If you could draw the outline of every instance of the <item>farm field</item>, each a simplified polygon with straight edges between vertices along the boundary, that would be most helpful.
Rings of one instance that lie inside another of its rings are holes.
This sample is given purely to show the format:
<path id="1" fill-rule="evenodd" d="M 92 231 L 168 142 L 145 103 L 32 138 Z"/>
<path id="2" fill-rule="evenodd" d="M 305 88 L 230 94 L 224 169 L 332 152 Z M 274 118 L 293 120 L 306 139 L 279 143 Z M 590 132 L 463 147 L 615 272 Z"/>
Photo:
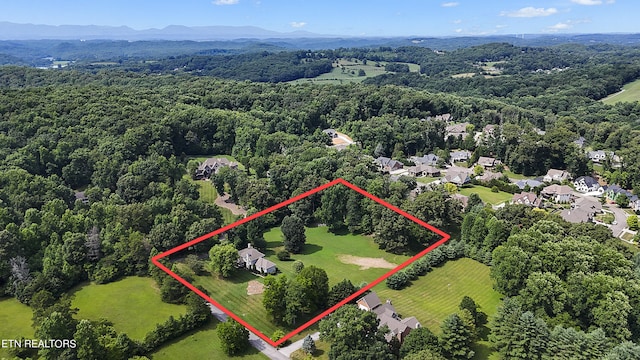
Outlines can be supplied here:
<path id="1" fill-rule="evenodd" d="M 277 265 L 280 272 L 294 278 L 295 273 L 292 267 L 294 260 L 300 260 L 307 266 L 314 265 L 327 271 L 330 286 L 347 278 L 356 286 L 364 282 L 370 282 L 383 275 L 392 268 L 407 260 L 408 256 L 388 254 L 380 250 L 370 237 L 351 235 L 335 235 L 328 232 L 326 227 L 306 228 L 307 241 L 303 253 L 294 255 L 290 261 L 279 261 L 275 254 L 283 247 L 280 228 L 274 228 L 264 234 L 267 244 L 266 257 Z M 212 298 L 268 336 L 278 329 L 269 318 L 262 304 L 262 294 L 247 295 L 247 288 L 250 281 L 263 282 L 263 278 L 244 270 L 238 270 L 228 279 L 222 279 L 212 275 L 194 277 L 196 286 L 201 286 L 208 291 Z M 370 267 L 349 263 L 364 259 L 376 260 L 373 265 L 378 261 L 386 261 L 387 267 Z"/>
<path id="2" fill-rule="evenodd" d="M 611 105 L 615 104 L 619 102 L 631 102 L 640 100 L 640 79 L 635 81 L 624 85 L 622 91 L 612 94 L 605 98 L 601 100 L 603 103 Z"/>
<path id="3" fill-rule="evenodd" d="M 186 306 L 169 304 L 162 302 L 159 291 L 153 279 L 144 277 L 128 277 L 115 282 L 101 285 L 84 283 L 73 291 L 74 297 L 71 305 L 79 309 L 76 318 L 81 319 L 98 320 L 103 318 L 112 322 L 115 329 L 126 333 L 133 339 L 142 340 L 147 333 L 155 328 L 156 324 L 164 322 L 171 316 L 177 317 L 186 313 Z"/>
<path id="4" fill-rule="evenodd" d="M 219 322 L 214 320 L 207 326 L 168 343 L 152 354 L 154 360 L 161 360 L 165 359 L 169 360 L 183 358 L 188 354 L 189 359 L 194 360 L 217 359 L 224 359 L 229 357 L 223 351 L 218 337 L 216 332 L 216 328 Z M 254 360 L 269 359 L 253 347 L 251 347 L 243 354 L 234 356 L 233 359 Z"/>
<path id="5" fill-rule="evenodd" d="M 484 202 L 492 205 L 496 205 L 501 203 L 510 201 L 512 199 L 513 195 L 509 193 L 501 191 L 497 193 L 492 192 L 489 188 L 481 186 L 473 186 L 469 187 L 459 188 L 459 193 L 463 195 L 468 196 L 472 193 L 477 193 Z"/>
<path id="6" fill-rule="evenodd" d="M 34 329 L 31 327 L 33 314 L 31 309 L 14 298 L 9 298 L 0 300 L 0 330 L 0 339 L 19 339 L 22 337 L 30 339 L 34 337 Z M 0 347 L 0 359 L 7 358 L 10 356 L 8 349 Z"/>

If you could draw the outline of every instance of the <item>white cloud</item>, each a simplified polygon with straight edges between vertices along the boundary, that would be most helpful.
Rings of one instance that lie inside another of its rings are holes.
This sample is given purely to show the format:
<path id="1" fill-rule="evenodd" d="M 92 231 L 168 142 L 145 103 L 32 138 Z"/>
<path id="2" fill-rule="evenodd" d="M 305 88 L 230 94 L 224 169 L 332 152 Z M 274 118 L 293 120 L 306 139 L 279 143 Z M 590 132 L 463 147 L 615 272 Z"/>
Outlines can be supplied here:
<path id="1" fill-rule="evenodd" d="M 455 30 L 456 33 L 460 33 L 464 30 L 460 28 L 456 29 Z"/>
<path id="2" fill-rule="evenodd" d="M 546 8 L 548 9 L 542 8 L 526 7 L 518 10 L 512 11 L 502 11 L 499 16 L 518 17 L 525 18 L 551 16 L 559 11 L 555 8 Z"/>
<path id="3" fill-rule="evenodd" d="M 305 22 L 291 22 L 290 25 L 295 28 L 301 28 L 308 24 Z"/>
<path id="4" fill-rule="evenodd" d="M 596 5 L 600 5 L 604 3 L 608 4 L 612 4 L 615 3 L 615 0 L 605 0 L 607 1 L 599 0 L 571 0 L 571 2 L 581 5 L 591 6 Z"/>
<path id="5" fill-rule="evenodd" d="M 495 26 L 497 29 L 500 29 L 508 27 L 507 25 L 499 24 Z"/>
<path id="6" fill-rule="evenodd" d="M 239 3 L 239 0 L 214 0 L 213 3 L 213 4 L 218 5 L 234 5 Z"/>
<path id="7" fill-rule="evenodd" d="M 462 23 L 462 20 L 458 19 L 457 19 L 453 21 L 454 24 L 458 24 Z"/>
<path id="8" fill-rule="evenodd" d="M 459 5 L 459 3 L 457 2 L 446 2 L 441 4 L 442 7 L 455 7 Z"/>
<path id="9" fill-rule="evenodd" d="M 553 33 L 561 31 L 570 29 L 574 27 L 574 25 L 591 22 L 591 20 L 589 19 L 578 19 L 574 20 L 569 20 L 562 22 L 560 22 L 546 28 L 545 31 Z"/>

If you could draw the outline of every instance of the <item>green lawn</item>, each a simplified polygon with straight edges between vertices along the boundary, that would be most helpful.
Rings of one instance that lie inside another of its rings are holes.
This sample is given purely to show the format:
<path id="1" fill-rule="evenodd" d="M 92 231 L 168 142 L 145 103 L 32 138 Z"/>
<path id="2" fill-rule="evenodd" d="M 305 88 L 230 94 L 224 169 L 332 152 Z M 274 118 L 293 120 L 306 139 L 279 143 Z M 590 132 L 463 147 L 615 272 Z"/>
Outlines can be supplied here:
<path id="1" fill-rule="evenodd" d="M 313 359 L 325 360 L 329 360 L 328 353 L 330 347 L 329 343 L 319 340 L 315 341 L 316 351 L 313 355 Z M 293 360 L 304 360 L 307 358 L 307 354 L 301 349 L 292 353 L 290 358 Z"/>
<path id="2" fill-rule="evenodd" d="M 532 178 L 521 174 L 517 174 L 508 170 L 504 170 L 503 173 L 503 174 L 507 175 L 510 179 L 522 180 Z"/>
<path id="3" fill-rule="evenodd" d="M 170 360 L 184 358 L 187 356 L 191 360 L 225 359 L 230 357 L 223 352 L 219 339 L 215 330 L 218 324 L 218 321 L 213 321 L 210 325 L 170 342 L 152 354 L 153 360 L 161 360 L 165 359 Z M 234 356 L 233 359 L 256 360 L 269 359 L 251 346 L 244 354 Z"/>
<path id="4" fill-rule="evenodd" d="M 619 102 L 631 102 L 640 100 L 640 80 L 636 80 L 623 86 L 623 91 L 612 94 L 605 98 L 600 101 L 605 102 L 603 103 L 612 105 Z"/>
<path id="5" fill-rule="evenodd" d="M 489 317 L 493 316 L 500 301 L 501 295 L 493 290 L 489 267 L 472 259 L 463 258 L 458 260 L 447 262 L 444 266 L 433 269 L 430 273 L 417 279 L 407 288 L 400 290 L 391 290 L 383 283 L 378 285 L 374 288 L 381 300 L 391 299 L 397 311 L 404 317 L 414 316 L 420 321 L 422 325 L 427 327 L 435 333 L 440 333 L 440 325 L 447 316 L 458 311 L 458 305 L 464 296 L 470 296 Z"/>
<path id="6" fill-rule="evenodd" d="M 440 177 L 418 177 L 414 179 L 416 180 L 416 182 L 424 184 L 428 184 L 440 179 Z"/>
<path id="7" fill-rule="evenodd" d="M 383 61 L 378 62 L 380 66 L 376 66 L 376 61 L 367 61 L 366 65 L 361 61 L 358 60 L 357 62 L 353 59 L 339 59 L 337 66 L 334 62 L 332 72 L 322 74 L 314 78 L 304 78 L 291 81 L 293 83 L 322 83 L 337 84 L 347 82 L 361 82 L 367 78 L 390 73 L 385 70 L 384 66 L 388 63 Z M 411 72 L 419 72 L 420 66 L 416 64 L 406 63 L 400 63 L 403 64 L 407 64 Z M 365 76 L 358 76 L 359 70 L 365 70 Z"/>
<path id="8" fill-rule="evenodd" d="M 27 306 L 21 303 L 14 298 L 0 299 L 0 339 L 6 339 L 4 340 L 25 338 L 32 339 L 34 335 L 34 330 L 31 326 L 32 322 L 32 310 Z M 9 357 L 10 355 L 7 349 L 0 347 L 0 359 Z"/>
<path id="9" fill-rule="evenodd" d="M 275 255 L 282 247 L 281 232 L 279 228 L 272 229 L 264 235 L 267 243 L 266 257 L 277 265 L 280 272 L 294 278 L 295 274 L 292 268 L 294 260 L 300 260 L 307 266 L 314 265 L 325 270 L 329 276 L 330 286 L 346 278 L 352 281 L 353 285 L 359 285 L 364 282 L 370 282 L 383 275 L 391 269 L 375 268 L 363 269 L 358 265 L 343 263 L 338 258 L 342 255 L 351 255 L 361 257 L 382 258 L 390 263 L 398 265 L 410 257 L 390 254 L 378 249 L 377 245 L 368 237 L 355 235 L 335 235 L 328 232 L 326 227 L 306 228 L 307 241 L 302 254 L 293 255 L 291 261 L 279 261 Z M 270 336 L 278 327 L 273 324 L 266 313 L 262 304 L 262 295 L 247 295 L 247 283 L 252 280 L 263 282 L 263 278 L 244 270 L 237 270 L 230 279 L 221 279 L 213 275 L 195 277 L 195 285 L 204 287 L 213 299 L 242 318 L 263 333 Z"/>
<path id="10" fill-rule="evenodd" d="M 169 304 L 162 302 L 159 291 L 156 287 L 155 281 L 150 278 L 138 277 L 128 277 L 112 283 L 102 285 L 90 284 L 81 285 L 74 290 L 73 306 L 80 310 L 75 318 L 82 319 L 97 320 L 103 318 L 112 322 L 116 330 L 127 333 L 133 339 L 142 340 L 147 333 L 155 328 L 156 324 L 164 322 L 171 316 L 177 317 L 182 314 L 186 313 L 186 306 Z"/>
<path id="11" fill-rule="evenodd" d="M 512 194 L 501 191 L 497 193 L 492 192 L 490 188 L 485 187 L 481 186 L 473 186 L 469 187 L 459 188 L 459 193 L 463 195 L 469 196 L 471 193 L 475 193 L 479 195 L 482 200 L 486 203 L 490 204 L 495 205 L 499 204 L 503 202 L 507 202 L 511 200 L 513 196 Z"/>

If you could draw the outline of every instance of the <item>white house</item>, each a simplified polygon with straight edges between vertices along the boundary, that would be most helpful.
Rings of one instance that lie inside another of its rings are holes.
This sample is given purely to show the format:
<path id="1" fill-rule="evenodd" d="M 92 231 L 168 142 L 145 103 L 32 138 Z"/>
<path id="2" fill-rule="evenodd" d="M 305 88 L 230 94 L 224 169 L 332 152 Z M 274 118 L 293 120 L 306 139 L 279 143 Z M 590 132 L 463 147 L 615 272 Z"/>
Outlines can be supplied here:
<path id="1" fill-rule="evenodd" d="M 576 191 L 583 193 L 593 192 L 597 192 L 604 193 L 604 189 L 598 182 L 595 178 L 588 176 L 582 176 L 578 178 L 573 182 Z"/>

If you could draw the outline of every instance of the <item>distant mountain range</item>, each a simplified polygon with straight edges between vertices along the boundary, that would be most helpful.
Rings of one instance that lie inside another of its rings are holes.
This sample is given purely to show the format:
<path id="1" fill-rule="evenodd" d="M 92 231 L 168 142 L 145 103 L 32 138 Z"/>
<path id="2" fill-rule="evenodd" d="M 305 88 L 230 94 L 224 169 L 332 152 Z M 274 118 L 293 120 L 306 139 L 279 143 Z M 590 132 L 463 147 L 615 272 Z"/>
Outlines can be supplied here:
<path id="1" fill-rule="evenodd" d="M 332 37 L 304 31 L 282 32 L 272 31 L 252 26 L 198 26 L 192 27 L 173 25 L 160 29 L 154 29 L 136 30 L 126 26 L 66 25 L 55 26 L 49 25 L 20 24 L 8 22 L 0 22 L 0 40 L 40 40 L 44 39 L 59 40 L 128 40 L 132 41 L 147 40 L 193 40 L 198 41 L 217 40 L 252 39 L 282 39 Z"/>

